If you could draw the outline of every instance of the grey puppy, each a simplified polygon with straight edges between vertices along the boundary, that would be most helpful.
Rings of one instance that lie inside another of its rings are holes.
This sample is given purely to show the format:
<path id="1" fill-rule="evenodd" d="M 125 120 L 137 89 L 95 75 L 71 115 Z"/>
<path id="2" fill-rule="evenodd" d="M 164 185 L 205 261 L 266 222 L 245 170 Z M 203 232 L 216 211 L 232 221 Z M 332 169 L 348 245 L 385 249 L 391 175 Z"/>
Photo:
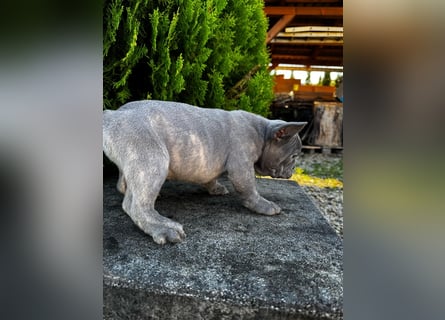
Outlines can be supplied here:
<path id="1" fill-rule="evenodd" d="M 181 103 L 149 100 L 132 102 L 126 104 L 115 111 L 105 110 L 103 116 L 103 149 L 107 157 L 116 164 L 119 170 L 118 190 L 125 195 L 122 205 L 123 209 L 144 232 L 152 236 L 154 241 L 159 244 L 182 241 L 185 236 L 182 225 L 159 214 L 154 207 L 155 201 L 166 179 L 180 180 L 201 184 L 213 195 L 223 195 L 228 193 L 226 188 L 216 180 L 222 173 L 226 172 L 235 189 L 239 194 L 244 206 L 257 213 L 267 215 L 274 215 L 280 213 L 280 206 L 261 197 L 256 190 L 255 173 L 276 178 L 290 178 L 296 165 L 296 158 L 301 149 L 301 143 L 298 133 L 307 122 L 296 122 L 290 123 L 279 120 L 271 120 L 243 111 L 229 111 L 201 108 Z"/>

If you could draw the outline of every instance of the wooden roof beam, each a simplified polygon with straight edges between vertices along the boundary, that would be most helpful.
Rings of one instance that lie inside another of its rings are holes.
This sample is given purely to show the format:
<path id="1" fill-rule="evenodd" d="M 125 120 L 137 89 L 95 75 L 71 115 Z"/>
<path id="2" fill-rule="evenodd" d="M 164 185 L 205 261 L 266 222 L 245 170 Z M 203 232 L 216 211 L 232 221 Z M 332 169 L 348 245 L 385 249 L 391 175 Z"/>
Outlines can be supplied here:
<path id="1" fill-rule="evenodd" d="M 320 47 L 315 47 L 312 52 L 311 56 L 311 60 L 316 60 L 320 53 L 320 49 L 321 51 Z"/>
<path id="2" fill-rule="evenodd" d="M 343 66 L 343 61 L 342 57 L 323 57 L 319 56 L 315 60 L 308 56 L 283 55 L 272 55 L 272 63 L 285 64 L 290 64 L 305 65 L 309 66 L 313 65 L 322 66 Z"/>
<path id="3" fill-rule="evenodd" d="M 285 29 L 285 32 L 288 33 L 310 32 L 342 32 L 344 31 L 343 27 L 322 26 L 321 26 L 302 26 L 298 27 L 289 27 Z"/>
<path id="4" fill-rule="evenodd" d="M 265 14 L 271 16 L 276 15 L 274 16 L 288 15 L 311 16 L 320 16 L 339 17 L 343 17 L 343 7 L 298 7 L 276 6 L 268 6 L 264 7 Z"/>
<path id="5" fill-rule="evenodd" d="M 299 55 L 279 54 L 272 54 L 272 60 L 303 60 L 307 59 L 312 60 L 314 60 L 309 58 L 312 58 L 304 55 Z M 342 60 L 342 57 L 326 56 L 319 56 L 318 55 L 317 60 L 328 61 L 335 61 Z"/>
<path id="6" fill-rule="evenodd" d="M 312 71 L 324 71 L 339 72 L 343 72 L 343 67 L 341 66 L 333 66 L 327 67 L 329 66 L 323 66 L 293 65 L 289 65 L 279 64 L 277 63 L 271 70 L 291 70 Z"/>
<path id="7" fill-rule="evenodd" d="M 335 3 L 339 1 L 337 0 L 286 0 L 286 2 L 291 3 Z M 267 0 L 266 2 L 268 2 Z"/>
<path id="8" fill-rule="evenodd" d="M 296 38 L 310 38 L 308 37 L 315 38 L 343 38 L 343 32 L 280 32 L 276 35 L 279 37 Z"/>
<path id="9" fill-rule="evenodd" d="M 271 43 L 279 44 L 300 45 L 317 45 L 336 46 L 342 46 L 343 44 L 343 39 L 338 40 L 328 39 L 280 39 L 274 38 L 276 39 L 271 40 Z"/>
<path id="10" fill-rule="evenodd" d="M 269 30 L 267 34 L 267 38 L 266 43 L 268 43 L 281 31 L 282 31 L 295 16 L 294 14 L 289 14 L 291 15 L 285 15 Z"/>
<path id="11" fill-rule="evenodd" d="M 343 63 L 342 61 L 335 61 L 337 62 L 330 61 L 332 62 L 315 61 L 303 60 L 305 61 L 297 60 L 289 60 L 285 61 L 276 61 L 280 64 L 285 64 L 304 65 L 312 66 L 314 65 L 318 66 L 333 67 L 342 67 Z"/>

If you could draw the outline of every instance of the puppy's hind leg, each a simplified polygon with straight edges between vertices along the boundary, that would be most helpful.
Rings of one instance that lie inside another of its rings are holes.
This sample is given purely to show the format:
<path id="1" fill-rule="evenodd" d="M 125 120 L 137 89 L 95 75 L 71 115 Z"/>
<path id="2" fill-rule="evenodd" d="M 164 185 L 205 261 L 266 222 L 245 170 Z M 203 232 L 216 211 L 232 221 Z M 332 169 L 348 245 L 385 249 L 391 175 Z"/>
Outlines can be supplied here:
<path id="1" fill-rule="evenodd" d="M 226 187 L 221 184 L 216 180 L 218 179 L 214 179 L 208 183 L 203 185 L 211 195 L 225 195 L 229 193 L 229 192 Z"/>

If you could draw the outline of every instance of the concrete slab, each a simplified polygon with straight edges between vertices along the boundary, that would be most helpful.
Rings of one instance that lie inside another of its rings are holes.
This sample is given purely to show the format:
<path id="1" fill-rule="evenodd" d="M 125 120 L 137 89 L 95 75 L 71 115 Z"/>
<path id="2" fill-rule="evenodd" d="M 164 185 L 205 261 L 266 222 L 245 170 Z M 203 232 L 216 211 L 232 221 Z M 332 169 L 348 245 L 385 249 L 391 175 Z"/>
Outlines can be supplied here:
<path id="1" fill-rule="evenodd" d="M 187 237 L 182 244 L 159 246 L 137 228 L 121 208 L 122 196 L 115 189 L 116 178 L 104 181 L 104 254 L 103 258 L 104 278 L 104 319 L 323 319 L 342 319 L 343 287 L 342 242 L 308 197 L 297 184 L 290 181 L 257 179 L 259 192 L 268 199 L 274 201 L 282 207 L 283 211 L 280 215 L 270 217 L 257 215 L 242 207 L 228 180 L 222 181 L 232 194 L 224 196 L 210 196 L 199 186 L 177 182 L 166 182 L 157 203 L 157 211 L 183 224 Z"/>

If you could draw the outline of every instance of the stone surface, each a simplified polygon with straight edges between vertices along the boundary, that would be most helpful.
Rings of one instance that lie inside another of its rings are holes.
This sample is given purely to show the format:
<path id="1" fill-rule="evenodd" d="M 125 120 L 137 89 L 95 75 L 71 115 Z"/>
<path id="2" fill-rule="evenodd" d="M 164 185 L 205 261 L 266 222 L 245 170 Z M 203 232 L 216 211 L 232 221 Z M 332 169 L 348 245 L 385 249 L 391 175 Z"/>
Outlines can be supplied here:
<path id="1" fill-rule="evenodd" d="M 309 195 L 321 212 L 340 237 L 343 238 L 343 188 L 326 188 L 307 185 L 309 186 L 302 186 L 303 190 Z M 343 180 L 343 174 L 339 175 L 337 167 L 342 161 L 343 156 L 340 154 L 333 154 L 325 155 L 320 153 L 316 154 L 306 154 L 302 153 L 299 157 L 297 166 L 310 175 L 314 175 L 319 177 L 323 177 L 320 173 L 314 174 L 314 169 L 318 168 L 319 171 L 321 167 L 325 173 L 330 172 L 325 177 L 335 177 L 338 179 Z"/>
<path id="2" fill-rule="evenodd" d="M 211 196 L 199 186 L 177 182 L 166 182 L 156 203 L 157 211 L 183 224 L 187 237 L 183 243 L 159 246 L 137 228 L 121 208 L 122 196 L 115 188 L 117 178 L 112 178 L 104 181 L 104 254 L 103 258 L 104 278 L 104 319 L 342 319 L 343 310 L 343 287 L 342 242 L 308 197 L 296 183 L 290 181 L 265 179 L 257 180 L 259 193 L 281 206 L 283 212 L 276 216 L 264 216 L 255 214 L 244 208 L 227 180 L 222 181 L 231 194 L 223 196 Z"/>

